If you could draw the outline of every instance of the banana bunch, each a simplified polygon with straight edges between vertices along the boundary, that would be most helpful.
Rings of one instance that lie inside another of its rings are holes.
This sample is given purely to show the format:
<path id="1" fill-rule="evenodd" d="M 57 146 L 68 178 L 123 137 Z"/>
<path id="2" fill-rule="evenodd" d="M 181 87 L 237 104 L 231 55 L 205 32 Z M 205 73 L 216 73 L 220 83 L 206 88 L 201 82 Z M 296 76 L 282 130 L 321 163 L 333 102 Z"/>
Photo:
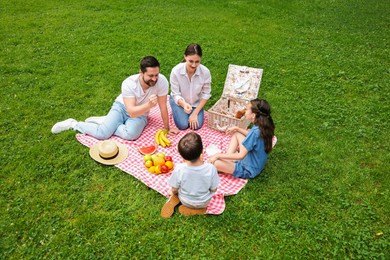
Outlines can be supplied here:
<path id="1" fill-rule="evenodd" d="M 164 129 L 160 129 L 156 132 L 155 137 L 155 142 L 159 145 L 166 147 L 170 146 L 171 142 L 167 137 L 168 131 L 169 130 Z"/>

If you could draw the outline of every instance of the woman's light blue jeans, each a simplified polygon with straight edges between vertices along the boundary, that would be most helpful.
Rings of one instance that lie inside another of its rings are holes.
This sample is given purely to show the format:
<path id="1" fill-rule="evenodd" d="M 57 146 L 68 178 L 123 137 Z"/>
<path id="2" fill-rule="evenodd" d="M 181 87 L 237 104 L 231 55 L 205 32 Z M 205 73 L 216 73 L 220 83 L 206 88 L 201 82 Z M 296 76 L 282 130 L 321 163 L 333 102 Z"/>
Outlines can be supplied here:
<path id="1" fill-rule="evenodd" d="M 176 104 L 172 97 L 171 96 L 169 100 L 172 112 L 174 122 L 177 128 L 181 130 L 184 130 L 189 128 L 189 121 L 188 123 L 189 116 L 193 113 L 188 114 L 184 112 L 184 109 Z M 202 108 L 199 113 L 198 116 L 198 126 L 195 130 L 199 129 L 202 127 L 204 120 L 204 109 Z"/>
<path id="2" fill-rule="evenodd" d="M 135 118 L 131 118 L 128 114 L 125 107 L 122 103 L 118 102 L 114 102 L 110 110 L 102 124 L 89 123 L 83 122 L 78 122 L 74 129 L 84 134 L 90 135 L 100 140 L 107 139 L 114 135 L 122 138 L 126 140 L 135 140 L 141 135 L 143 130 L 148 123 L 147 116 L 140 116 Z"/>

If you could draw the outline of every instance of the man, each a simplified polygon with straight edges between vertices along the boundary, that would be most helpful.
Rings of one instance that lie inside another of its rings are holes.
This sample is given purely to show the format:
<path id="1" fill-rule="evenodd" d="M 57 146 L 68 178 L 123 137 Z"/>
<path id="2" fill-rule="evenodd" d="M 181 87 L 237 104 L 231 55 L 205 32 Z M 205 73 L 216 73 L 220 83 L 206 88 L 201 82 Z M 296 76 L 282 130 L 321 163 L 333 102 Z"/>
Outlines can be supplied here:
<path id="1" fill-rule="evenodd" d="M 57 123 L 53 126 L 51 131 L 55 134 L 67 130 L 76 130 L 82 133 L 90 135 L 98 139 L 108 139 L 113 135 L 118 136 L 126 140 L 136 140 L 141 134 L 148 122 L 147 117 L 151 108 L 158 104 L 165 129 L 174 134 L 178 132 L 177 128 L 170 129 L 167 105 L 168 82 L 165 76 L 159 73 L 160 65 L 156 58 L 149 56 L 145 56 L 140 63 L 140 72 L 125 79 L 122 84 L 122 92 L 115 100 L 107 116 L 101 117 L 92 117 L 87 119 L 86 122 L 79 122 L 71 118 Z"/>

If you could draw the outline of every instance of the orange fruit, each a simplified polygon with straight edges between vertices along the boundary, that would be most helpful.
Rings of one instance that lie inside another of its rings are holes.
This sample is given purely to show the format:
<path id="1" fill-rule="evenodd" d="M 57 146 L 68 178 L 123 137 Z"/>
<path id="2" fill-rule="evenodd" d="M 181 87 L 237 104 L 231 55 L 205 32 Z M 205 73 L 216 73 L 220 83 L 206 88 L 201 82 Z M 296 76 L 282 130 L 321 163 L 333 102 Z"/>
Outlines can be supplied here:
<path id="1" fill-rule="evenodd" d="M 155 157 L 157 158 L 153 159 L 153 165 L 156 166 L 165 164 L 165 160 L 164 159 L 160 157 Z"/>
<path id="2" fill-rule="evenodd" d="M 165 164 L 169 169 L 170 171 L 174 166 L 174 165 L 172 161 L 166 161 Z"/>

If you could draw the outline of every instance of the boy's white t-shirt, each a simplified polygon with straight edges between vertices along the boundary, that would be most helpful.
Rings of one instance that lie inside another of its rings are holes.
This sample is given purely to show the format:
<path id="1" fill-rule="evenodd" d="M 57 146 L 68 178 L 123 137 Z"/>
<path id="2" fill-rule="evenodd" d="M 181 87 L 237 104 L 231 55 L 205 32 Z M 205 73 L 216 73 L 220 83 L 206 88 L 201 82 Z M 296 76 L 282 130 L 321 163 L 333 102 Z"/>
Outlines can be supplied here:
<path id="1" fill-rule="evenodd" d="M 168 81 L 164 75 L 159 74 L 158 79 L 155 85 L 151 87 L 145 92 L 143 90 L 139 80 L 140 74 L 135 74 L 125 79 L 122 83 L 122 93 L 117 97 L 115 101 L 124 104 L 123 98 L 132 97 L 136 98 L 136 105 L 141 105 L 149 101 L 149 97 L 153 94 L 160 96 L 167 96 L 169 89 L 169 85 Z M 149 111 L 144 114 L 146 117 L 149 113 Z"/>
<path id="2" fill-rule="evenodd" d="M 214 193 L 210 191 L 216 189 L 220 182 L 217 170 L 215 166 L 209 163 L 205 163 L 199 166 L 190 166 L 186 163 L 176 164 L 171 176 L 168 181 L 168 184 L 173 187 L 178 189 L 178 195 L 182 203 L 195 207 L 203 207 L 209 202 L 212 197 Z"/>

